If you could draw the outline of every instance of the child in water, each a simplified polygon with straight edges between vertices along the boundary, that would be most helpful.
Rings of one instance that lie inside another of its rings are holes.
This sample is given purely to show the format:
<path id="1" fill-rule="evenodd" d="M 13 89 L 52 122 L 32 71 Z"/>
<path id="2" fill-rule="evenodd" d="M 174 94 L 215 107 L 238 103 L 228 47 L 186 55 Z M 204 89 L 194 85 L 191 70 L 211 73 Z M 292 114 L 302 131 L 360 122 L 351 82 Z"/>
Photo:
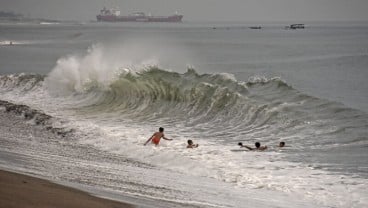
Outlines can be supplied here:
<path id="1" fill-rule="evenodd" d="M 187 143 L 188 143 L 187 148 L 194 148 L 198 147 L 198 144 L 193 144 L 193 141 L 192 140 L 188 140 Z"/>
<path id="2" fill-rule="evenodd" d="M 165 137 L 163 131 L 164 133 L 164 128 L 160 127 L 159 130 L 159 132 L 155 132 L 144 144 L 145 145 L 150 141 L 152 140 L 152 143 L 156 145 L 156 147 L 159 143 L 161 138 L 165 139 L 166 140 L 173 140 Z"/>

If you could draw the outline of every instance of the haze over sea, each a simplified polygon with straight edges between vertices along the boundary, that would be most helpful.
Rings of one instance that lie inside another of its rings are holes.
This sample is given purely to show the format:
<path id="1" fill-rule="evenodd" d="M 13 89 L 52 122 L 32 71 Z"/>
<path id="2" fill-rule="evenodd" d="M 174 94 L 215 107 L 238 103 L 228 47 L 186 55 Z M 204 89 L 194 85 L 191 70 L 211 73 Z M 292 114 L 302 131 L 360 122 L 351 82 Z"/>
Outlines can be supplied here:
<path id="1" fill-rule="evenodd" d="M 0 137 L 0 168 L 34 175 L 88 190 L 101 195 L 119 200 L 130 200 L 144 207 L 368 207 L 368 95 L 368 23 L 310 22 L 305 29 L 291 30 L 283 28 L 288 24 L 274 23 L 253 24 L 252 23 L 183 23 L 179 24 L 141 23 L 42 23 L 0 23 L 0 99 L 1 111 L 20 112 L 31 126 L 28 130 L 16 124 L 10 133 Z M 165 135 L 174 141 L 162 141 L 158 147 L 142 145 L 160 126 L 165 127 Z M 257 141 L 269 147 L 265 152 L 238 151 L 237 142 L 252 145 Z M 195 149 L 185 149 L 187 139 L 191 139 L 200 146 Z M 38 130 L 41 138 L 17 136 L 17 131 L 31 135 Z M 275 146 L 282 140 L 288 145 L 282 149 Z M 248 27 L 262 25 L 262 29 L 252 29 Z M 136 197 L 147 201 L 138 203 Z M 49 136 L 50 130 L 55 136 Z"/>

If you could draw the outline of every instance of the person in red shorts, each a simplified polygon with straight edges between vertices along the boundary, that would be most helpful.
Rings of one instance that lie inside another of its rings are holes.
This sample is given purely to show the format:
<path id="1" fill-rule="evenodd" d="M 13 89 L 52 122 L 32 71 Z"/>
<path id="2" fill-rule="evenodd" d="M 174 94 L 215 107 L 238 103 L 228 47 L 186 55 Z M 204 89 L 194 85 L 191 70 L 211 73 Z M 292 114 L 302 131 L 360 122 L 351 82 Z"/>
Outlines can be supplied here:
<path id="1" fill-rule="evenodd" d="M 161 138 L 165 139 L 166 140 L 173 140 L 165 137 L 163 131 L 164 133 L 164 128 L 160 127 L 159 130 L 159 132 L 155 132 L 144 144 L 145 145 L 150 141 L 157 146 L 159 143 Z"/>

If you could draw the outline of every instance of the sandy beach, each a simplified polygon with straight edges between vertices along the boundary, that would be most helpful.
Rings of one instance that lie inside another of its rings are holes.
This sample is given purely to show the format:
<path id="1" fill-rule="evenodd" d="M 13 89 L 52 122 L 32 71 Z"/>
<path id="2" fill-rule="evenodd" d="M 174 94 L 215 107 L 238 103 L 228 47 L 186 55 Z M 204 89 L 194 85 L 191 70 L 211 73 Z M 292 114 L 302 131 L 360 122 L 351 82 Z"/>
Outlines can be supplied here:
<path id="1" fill-rule="evenodd" d="M 1 170 L 0 171 L 0 207 L 13 208 L 24 207 L 31 208 L 50 207 L 59 208 L 63 207 L 74 208 L 126 208 L 133 207 L 135 206 L 92 196 L 87 193 L 71 188 L 60 185 L 44 180 L 24 175 Z"/>

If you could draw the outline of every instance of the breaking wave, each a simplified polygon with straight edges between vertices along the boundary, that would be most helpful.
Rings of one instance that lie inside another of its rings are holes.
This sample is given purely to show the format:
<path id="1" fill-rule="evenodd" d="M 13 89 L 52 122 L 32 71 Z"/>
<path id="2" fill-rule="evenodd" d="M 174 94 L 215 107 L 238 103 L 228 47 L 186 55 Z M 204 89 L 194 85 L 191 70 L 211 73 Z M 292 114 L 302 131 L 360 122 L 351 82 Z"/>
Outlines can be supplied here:
<path id="1" fill-rule="evenodd" d="M 193 68 L 182 74 L 163 70 L 157 67 L 149 67 L 142 70 L 122 70 L 110 79 L 110 83 L 100 81 L 96 79 L 90 79 L 81 86 L 71 85 L 72 81 L 68 80 L 75 77 L 67 75 L 63 77 L 50 75 L 46 76 L 25 74 L 2 76 L 0 83 L 1 89 L 16 90 L 22 93 L 43 88 L 54 97 L 67 97 L 75 110 L 80 113 L 89 114 L 104 114 L 113 112 L 116 119 L 127 118 L 140 122 L 147 122 L 158 121 L 192 128 L 207 129 L 209 135 L 218 134 L 213 131 L 213 127 L 222 127 L 222 133 L 239 139 L 239 135 L 262 133 L 257 137 L 286 136 L 298 135 L 302 132 L 304 136 L 315 136 L 316 129 L 320 137 L 345 136 L 351 131 L 357 132 L 361 141 L 365 137 L 359 134 L 361 127 L 367 126 L 367 120 L 366 115 L 359 111 L 347 108 L 341 104 L 309 96 L 299 92 L 279 78 L 252 77 L 246 82 L 239 82 L 230 74 L 198 74 Z"/>
<path id="2" fill-rule="evenodd" d="M 38 110 L 33 109 L 28 106 L 15 104 L 5 101 L 0 100 L 0 107 L 4 108 L 5 112 L 12 113 L 16 115 L 21 116 L 26 120 L 31 121 L 34 125 L 38 125 L 51 132 L 62 137 L 66 137 L 64 136 L 69 135 L 75 130 L 71 129 L 63 128 L 54 126 L 54 119 L 53 117 L 42 112 Z"/>

